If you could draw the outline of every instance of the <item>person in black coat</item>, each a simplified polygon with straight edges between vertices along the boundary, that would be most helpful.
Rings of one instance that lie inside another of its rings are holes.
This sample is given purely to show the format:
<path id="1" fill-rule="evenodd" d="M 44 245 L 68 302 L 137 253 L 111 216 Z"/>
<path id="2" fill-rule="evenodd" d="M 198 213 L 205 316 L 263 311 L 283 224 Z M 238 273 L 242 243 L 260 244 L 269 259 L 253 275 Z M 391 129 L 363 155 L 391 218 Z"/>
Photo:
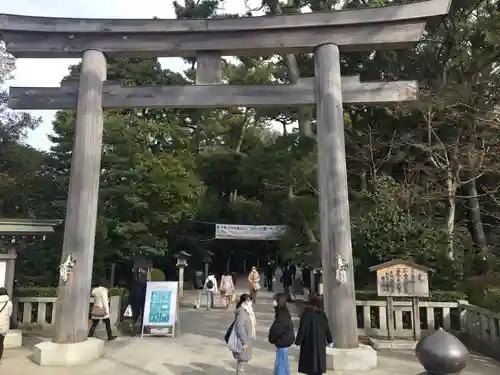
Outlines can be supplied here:
<path id="1" fill-rule="evenodd" d="M 288 356 L 288 348 L 294 343 L 295 337 L 292 318 L 287 306 L 287 298 L 286 294 L 281 293 L 276 295 L 275 299 L 273 301 L 275 312 L 275 319 L 269 331 L 268 339 L 270 343 L 276 345 L 276 356 L 274 370 L 274 375 L 290 375 L 290 368 Z"/>
<path id="2" fill-rule="evenodd" d="M 194 274 L 193 275 L 193 285 L 196 291 L 196 298 L 194 307 L 197 309 L 201 308 L 200 307 L 205 281 L 205 277 L 204 272 L 200 270 L 196 270 Z"/>
<path id="3" fill-rule="evenodd" d="M 146 296 L 147 280 L 147 271 L 142 269 L 138 271 L 138 276 L 132 281 L 132 285 L 129 289 L 129 294 L 128 303 L 131 307 L 132 311 L 132 321 L 130 327 L 131 331 L 134 332 L 134 328 L 136 324 L 141 316 L 143 312 L 145 303 Z"/>
<path id="4" fill-rule="evenodd" d="M 317 375 L 326 373 L 326 347 L 333 342 L 331 333 L 327 317 L 323 310 L 323 304 L 321 298 L 317 296 L 313 296 L 301 316 L 299 328 L 296 339 L 295 344 L 300 346 L 300 351 L 298 369 L 299 373 L 310 375 Z"/>
<path id="5" fill-rule="evenodd" d="M 292 287 L 292 276 L 290 268 L 288 266 L 284 266 L 286 267 L 283 267 L 283 277 L 282 275 L 283 286 L 284 290 L 287 295 L 288 301 L 291 301 L 290 290 L 291 285 Z"/>
<path id="6" fill-rule="evenodd" d="M 273 283 L 274 268 L 274 264 L 270 261 L 267 266 L 265 272 L 265 286 L 267 287 L 268 291 L 272 291 Z"/>

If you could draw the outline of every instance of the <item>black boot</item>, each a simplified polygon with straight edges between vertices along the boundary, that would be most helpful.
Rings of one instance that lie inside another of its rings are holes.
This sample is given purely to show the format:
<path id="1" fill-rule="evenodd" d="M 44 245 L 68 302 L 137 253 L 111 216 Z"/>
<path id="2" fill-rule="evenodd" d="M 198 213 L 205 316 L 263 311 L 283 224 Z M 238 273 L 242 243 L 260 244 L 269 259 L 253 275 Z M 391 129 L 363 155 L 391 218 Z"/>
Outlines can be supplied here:
<path id="1" fill-rule="evenodd" d="M 107 337 L 108 337 L 108 341 L 112 341 L 112 340 L 116 339 L 116 336 L 113 336 L 112 333 L 111 324 L 109 319 L 105 319 L 104 321 L 106 329 Z"/>
<path id="2" fill-rule="evenodd" d="M 89 330 L 88 337 L 93 337 L 95 333 L 96 327 L 96 325 L 92 324 L 92 325 Z"/>

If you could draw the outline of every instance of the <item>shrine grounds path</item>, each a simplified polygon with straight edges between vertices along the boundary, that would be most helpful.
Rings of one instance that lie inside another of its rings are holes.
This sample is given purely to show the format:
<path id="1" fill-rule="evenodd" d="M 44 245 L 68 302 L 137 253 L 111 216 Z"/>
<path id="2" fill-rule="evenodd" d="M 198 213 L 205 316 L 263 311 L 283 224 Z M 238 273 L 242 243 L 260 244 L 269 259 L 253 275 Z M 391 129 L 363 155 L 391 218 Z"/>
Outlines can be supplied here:
<path id="1" fill-rule="evenodd" d="M 197 311 L 185 308 L 180 311 L 180 334 L 177 338 L 148 337 L 142 338 L 121 336 L 114 341 L 106 344 L 105 357 L 89 364 L 70 368 L 61 368 L 39 367 L 29 360 L 30 346 L 37 342 L 35 338 L 25 338 L 26 344 L 22 349 L 6 350 L 0 368 L 0 374 L 11 375 L 144 375 L 227 375 L 235 373 L 235 363 L 222 338 L 233 319 L 233 312 L 216 309 L 211 312 L 203 310 Z M 246 375 L 272 375 L 275 352 L 273 346 L 267 342 L 268 331 L 273 319 L 271 295 L 263 292 L 255 308 L 257 320 L 257 339 L 254 343 L 253 360 L 247 365 Z M 379 368 L 363 374 L 369 375 L 419 375 L 424 371 L 411 350 L 379 351 Z M 500 375 L 500 365 L 492 360 L 478 355 L 471 355 L 470 363 L 462 375 Z M 296 374 L 298 352 L 297 348 L 290 348 L 290 357 L 292 374 Z M 330 372 L 329 375 L 346 375 L 338 372 Z"/>

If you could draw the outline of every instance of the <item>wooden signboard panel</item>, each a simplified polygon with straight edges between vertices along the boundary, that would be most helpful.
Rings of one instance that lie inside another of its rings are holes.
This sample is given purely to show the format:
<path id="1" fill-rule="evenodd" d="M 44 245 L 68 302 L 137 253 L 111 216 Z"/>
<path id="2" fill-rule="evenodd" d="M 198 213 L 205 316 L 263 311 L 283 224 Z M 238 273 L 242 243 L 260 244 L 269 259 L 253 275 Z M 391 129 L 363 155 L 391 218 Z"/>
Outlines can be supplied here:
<path id="1" fill-rule="evenodd" d="M 429 292 L 428 273 L 435 271 L 427 267 L 422 266 L 410 261 L 401 259 L 396 259 L 385 263 L 370 267 L 370 271 L 376 271 L 377 277 L 377 295 L 386 297 L 387 305 L 387 317 L 388 339 L 393 341 L 395 328 L 394 321 L 394 312 L 393 297 L 411 297 L 412 301 L 412 327 L 414 340 L 419 341 L 421 332 L 419 297 L 429 297 Z"/>
<path id="2" fill-rule="evenodd" d="M 376 270 L 377 276 L 377 292 L 379 296 L 402 297 L 429 297 L 429 292 L 428 273 L 429 269 L 417 265 L 410 262 L 403 262 L 397 263 L 394 261 L 386 265 L 381 267 Z"/>

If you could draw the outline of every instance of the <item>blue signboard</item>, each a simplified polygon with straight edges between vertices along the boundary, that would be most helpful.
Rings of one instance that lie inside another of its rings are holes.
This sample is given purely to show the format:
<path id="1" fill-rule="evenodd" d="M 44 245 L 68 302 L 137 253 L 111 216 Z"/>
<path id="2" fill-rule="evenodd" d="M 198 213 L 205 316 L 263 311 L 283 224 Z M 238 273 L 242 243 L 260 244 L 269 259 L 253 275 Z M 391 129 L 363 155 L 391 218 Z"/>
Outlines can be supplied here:
<path id="1" fill-rule="evenodd" d="M 178 284 L 177 282 L 148 282 L 147 286 L 143 326 L 174 326 L 176 322 L 177 312 Z"/>
<path id="2" fill-rule="evenodd" d="M 149 324 L 168 324 L 170 320 L 170 313 L 171 305 L 170 305 L 172 293 L 171 291 L 152 291 L 151 295 L 150 304 L 150 310 L 148 316 L 148 320 Z"/>

